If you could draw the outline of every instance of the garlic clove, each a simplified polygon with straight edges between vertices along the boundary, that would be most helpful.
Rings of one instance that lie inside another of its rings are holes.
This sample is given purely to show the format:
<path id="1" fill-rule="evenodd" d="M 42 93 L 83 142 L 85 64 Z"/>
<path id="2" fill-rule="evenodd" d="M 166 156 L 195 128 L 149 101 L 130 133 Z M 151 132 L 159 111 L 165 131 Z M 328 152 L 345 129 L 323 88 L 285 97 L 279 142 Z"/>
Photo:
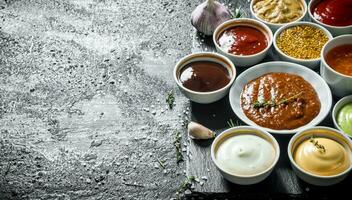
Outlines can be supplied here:
<path id="1" fill-rule="evenodd" d="M 215 133 L 209 129 L 202 125 L 198 123 L 194 122 L 190 122 L 188 125 L 188 135 L 193 139 L 208 139 L 213 138 L 215 137 Z"/>
<path id="2" fill-rule="evenodd" d="M 191 22 L 194 27 L 200 32 L 201 32 L 206 35 L 212 35 L 217 26 L 226 21 L 230 19 L 231 19 L 232 15 L 230 11 L 227 7 L 216 1 L 212 0 L 206 0 L 206 1 L 197 6 L 195 10 L 192 13 L 191 18 Z"/>

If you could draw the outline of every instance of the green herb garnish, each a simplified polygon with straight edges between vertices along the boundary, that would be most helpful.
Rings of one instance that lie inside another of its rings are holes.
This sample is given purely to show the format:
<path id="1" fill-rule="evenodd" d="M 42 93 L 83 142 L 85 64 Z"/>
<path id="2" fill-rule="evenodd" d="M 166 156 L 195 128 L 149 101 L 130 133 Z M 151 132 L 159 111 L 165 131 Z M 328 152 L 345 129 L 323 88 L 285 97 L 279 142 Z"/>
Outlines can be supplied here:
<path id="1" fill-rule="evenodd" d="M 282 104 L 286 104 L 290 102 L 290 101 L 295 99 L 303 93 L 303 91 L 302 91 L 298 93 L 286 99 L 287 98 L 285 98 L 278 102 L 278 105 Z"/>
<path id="2" fill-rule="evenodd" d="M 173 109 L 174 104 L 175 100 L 175 98 L 173 92 L 174 91 L 170 91 L 167 96 L 166 99 L 166 101 L 170 109 Z"/>
<path id="3" fill-rule="evenodd" d="M 253 105 L 254 107 L 254 108 L 269 107 L 274 107 L 278 105 L 273 101 L 271 100 L 269 101 L 255 101 Z"/>
<path id="4" fill-rule="evenodd" d="M 319 144 L 317 140 L 314 139 L 314 137 L 313 135 L 310 139 L 310 142 L 314 144 L 313 145 L 322 153 L 325 153 L 326 151 L 325 147 L 323 145 Z"/>
<path id="5" fill-rule="evenodd" d="M 177 199 L 181 199 L 180 196 L 180 195 L 188 189 L 192 190 L 191 189 L 191 187 L 193 183 L 197 182 L 195 176 L 188 176 L 190 177 L 186 177 L 184 181 L 182 182 L 177 191 Z"/>
<path id="6" fill-rule="evenodd" d="M 157 161 L 162 168 L 165 169 L 165 161 L 162 161 L 157 158 L 156 159 Z"/>
<path id="7" fill-rule="evenodd" d="M 175 138 L 174 142 L 173 143 L 176 149 L 176 156 L 177 164 L 181 162 L 182 160 L 183 162 L 183 157 L 181 147 L 181 141 L 182 137 L 180 132 L 177 132 Z"/>
<path id="8" fill-rule="evenodd" d="M 235 8 L 233 13 L 232 14 L 233 18 L 241 18 L 242 16 L 241 10 L 241 6 Z"/>
<path id="9" fill-rule="evenodd" d="M 291 101 L 295 99 L 304 92 L 302 92 L 302 91 L 288 98 L 284 98 L 278 102 L 273 101 L 275 100 L 264 101 L 266 100 L 262 101 L 255 101 L 253 104 L 254 108 L 259 108 L 257 109 L 262 108 L 275 107 L 283 104 L 287 104 Z"/>
<path id="10" fill-rule="evenodd" d="M 239 121 L 236 120 L 234 123 L 233 120 L 231 118 L 227 121 L 227 126 L 228 124 L 229 128 L 237 127 L 235 126 L 240 126 L 241 125 Z"/>

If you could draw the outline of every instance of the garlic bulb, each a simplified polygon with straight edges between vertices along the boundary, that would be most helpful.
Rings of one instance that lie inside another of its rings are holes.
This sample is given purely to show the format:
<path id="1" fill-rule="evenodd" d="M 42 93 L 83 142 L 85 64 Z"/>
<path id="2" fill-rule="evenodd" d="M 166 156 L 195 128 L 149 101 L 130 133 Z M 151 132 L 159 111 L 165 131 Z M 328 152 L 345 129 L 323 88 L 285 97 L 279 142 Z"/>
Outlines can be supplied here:
<path id="1" fill-rule="evenodd" d="M 204 33 L 206 35 L 212 35 L 217 26 L 221 24 L 221 23 L 230 19 L 231 19 L 231 13 L 227 7 L 214 0 L 206 0 L 206 1 L 196 7 L 196 9 L 192 12 L 191 19 L 192 17 L 191 22 L 194 27 L 200 32 Z"/>
<path id="2" fill-rule="evenodd" d="M 207 128 L 202 125 L 195 122 L 190 122 L 188 125 L 188 135 L 193 139 L 207 139 L 214 138 L 215 136 L 214 132 Z"/>

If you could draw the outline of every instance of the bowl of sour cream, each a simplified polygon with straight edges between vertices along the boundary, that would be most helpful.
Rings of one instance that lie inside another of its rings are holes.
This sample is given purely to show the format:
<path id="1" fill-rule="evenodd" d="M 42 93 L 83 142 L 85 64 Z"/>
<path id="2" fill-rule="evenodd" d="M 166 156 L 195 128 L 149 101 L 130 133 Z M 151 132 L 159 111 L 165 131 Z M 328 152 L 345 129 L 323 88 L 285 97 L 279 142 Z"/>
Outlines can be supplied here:
<path id="1" fill-rule="evenodd" d="M 246 126 L 240 126 L 232 128 L 226 130 L 216 137 L 212 144 L 211 151 L 211 156 L 214 163 L 225 179 L 233 183 L 243 185 L 249 185 L 259 183 L 269 176 L 278 161 L 280 155 L 280 151 L 278 143 L 272 135 L 265 131 L 254 127 Z"/>

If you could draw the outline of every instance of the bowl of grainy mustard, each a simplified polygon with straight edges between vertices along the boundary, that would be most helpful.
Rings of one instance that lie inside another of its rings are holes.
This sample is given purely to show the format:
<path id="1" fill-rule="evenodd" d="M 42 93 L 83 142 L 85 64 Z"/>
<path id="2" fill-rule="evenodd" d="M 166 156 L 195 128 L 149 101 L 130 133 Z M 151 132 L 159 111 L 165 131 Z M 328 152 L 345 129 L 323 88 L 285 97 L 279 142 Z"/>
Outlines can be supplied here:
<path id="1" fill-rule="evenodd" d="M 315 68 L 319 65 L 321 58 L 321 52 L 325 44 L 333 38 L 333 37 L 329 31 L 320 25 L 310 22 L 297 22 L 290 24 L 286 25 L 277 30 L 275 34 L 273 43 L 275 49 L 282 60 L 297 63 L 305 66 L 311 68 Z"/>

